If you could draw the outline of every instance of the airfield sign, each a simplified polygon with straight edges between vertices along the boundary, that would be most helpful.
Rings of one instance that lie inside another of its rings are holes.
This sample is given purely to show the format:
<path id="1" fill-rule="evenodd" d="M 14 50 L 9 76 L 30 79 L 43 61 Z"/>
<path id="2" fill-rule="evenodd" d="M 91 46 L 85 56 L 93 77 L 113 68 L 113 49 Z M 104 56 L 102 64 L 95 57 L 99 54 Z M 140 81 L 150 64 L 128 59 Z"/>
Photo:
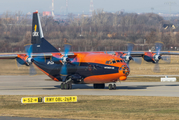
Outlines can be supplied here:
<path id="1" fill-rule="evenodd" d="M 49 103 L 62 102 L 77 102 L 77 96 L 64 96 L 62 97 L 44 97 L 44 103 Z"/>
<path id="2" fill-rule="evenodd" d="M 24 97 L 26 98 L 21 98 L 21 103 L 25 104 L 28 103 L 42 103 L 42 98 L 40 97 Z"/>

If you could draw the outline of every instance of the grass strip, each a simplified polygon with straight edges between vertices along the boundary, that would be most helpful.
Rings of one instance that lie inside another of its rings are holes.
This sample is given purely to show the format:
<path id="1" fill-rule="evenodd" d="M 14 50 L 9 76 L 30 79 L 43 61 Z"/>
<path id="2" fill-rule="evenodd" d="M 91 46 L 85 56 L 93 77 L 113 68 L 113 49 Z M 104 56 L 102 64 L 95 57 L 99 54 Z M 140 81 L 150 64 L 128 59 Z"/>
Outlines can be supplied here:
<path id="1" fill-rule="evenodd" d="M 77 119 L 94 120 L 98 120 L 103 119 L 101 120 L 122 119 L 155 119 L 159 120 L 168 119 L 178 119 L 179 117 L 179 97 L 158 97 L 138 96 L 78 96 L 78 102 L 76 103 L 52 103 L 48 104 L 44 103 L 38 104 L 28 104 L 24 105 L 20 103 L 21 98 L 24 97 L 36 97 L 34 96 L 10 96 L 6 95 L 6 96 L 1 95 L 0 98 L 0 116 L 13 116 L 26 117 L 49 118 L 58 118 Z M 40 97 L 45 97 L 43 96 L 37 96 Z"/>

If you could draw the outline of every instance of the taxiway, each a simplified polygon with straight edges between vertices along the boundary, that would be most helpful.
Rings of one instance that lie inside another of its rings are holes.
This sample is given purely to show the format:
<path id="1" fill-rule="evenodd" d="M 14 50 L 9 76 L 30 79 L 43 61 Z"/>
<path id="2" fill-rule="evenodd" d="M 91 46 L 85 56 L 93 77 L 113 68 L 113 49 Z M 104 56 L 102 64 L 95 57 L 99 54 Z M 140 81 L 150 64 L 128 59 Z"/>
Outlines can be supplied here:
<path id="1" fill-rule="evenodd" d="M 61 90 L 60 86 L 60 82 L 56 82 L 52 80 L 47 76 L 43 75 L 35 76 L 31 76 L 25 75 L 27 76 L 0 76 L 0 95 L 120 95 L 141 96 L 166 96 L 179 97 L 179 82 L 120 82 L 116 82 L 117 88 L 116 90 L 108 90 L 108 85 L 107 83 L 105 89 L 93 89 L 93 85 L 91 84 L 87 84 L 73 85 L 73 89 L 71 90 Z"/>

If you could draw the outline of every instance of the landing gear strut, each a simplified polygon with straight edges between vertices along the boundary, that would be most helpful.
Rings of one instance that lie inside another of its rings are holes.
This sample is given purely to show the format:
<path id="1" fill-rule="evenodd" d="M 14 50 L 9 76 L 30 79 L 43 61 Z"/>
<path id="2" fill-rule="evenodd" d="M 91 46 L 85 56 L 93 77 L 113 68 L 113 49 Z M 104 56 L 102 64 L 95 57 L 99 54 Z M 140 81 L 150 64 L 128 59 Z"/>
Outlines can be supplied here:
<path id="1" fill-rule="evenodd" d="M 116 84 L 109 84 L 108 86 L 109 90 L 115 90 L 116 88 Z"/>
<path id="2" fill-rule="evenodd" d="M 72 89 L 72 83 L 61 83 L 61 89 L 64 90 Z"/>

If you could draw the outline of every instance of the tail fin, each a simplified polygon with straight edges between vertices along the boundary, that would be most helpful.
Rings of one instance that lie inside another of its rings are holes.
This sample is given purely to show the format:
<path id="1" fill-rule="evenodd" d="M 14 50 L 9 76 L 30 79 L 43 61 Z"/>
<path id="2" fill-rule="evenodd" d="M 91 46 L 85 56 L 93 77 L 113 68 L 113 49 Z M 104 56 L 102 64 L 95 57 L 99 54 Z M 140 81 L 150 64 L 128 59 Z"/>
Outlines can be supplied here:
<path id="1" fill-rule="evenodd" d="M 41 25 L 40 18 L 38 12 L 34 12 L 33 14 L 32 27 L 32 32 L 31 43 L 33 48 L 32 52 L 34 53 L 38 53 L 51 52 L 59 52 L 58 50 L 47 41 L 44 38 L 44 37 Z"/>

